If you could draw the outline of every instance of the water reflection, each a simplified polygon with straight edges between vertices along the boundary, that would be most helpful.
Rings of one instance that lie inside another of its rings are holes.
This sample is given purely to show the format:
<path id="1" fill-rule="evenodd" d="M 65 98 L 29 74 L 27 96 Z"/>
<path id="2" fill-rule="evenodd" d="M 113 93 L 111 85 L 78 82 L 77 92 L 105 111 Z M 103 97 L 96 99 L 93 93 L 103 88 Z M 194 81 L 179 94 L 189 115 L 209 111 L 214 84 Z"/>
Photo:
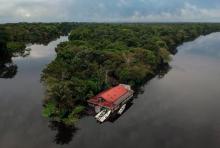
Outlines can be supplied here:
<path id="1" fill-rule="evenodd" d="M 4 53 L 0 53 L 0 78 L 9 79 L 14 78 L 17 73 L 18 69 L 18 66 L 13 62 L 12 58 L 15 57 L 23 57 L 23 58 L 29 55 L 30 54 L 30 50 L 32 49 L 29 48 L 24 48 L 26 49 L 21 49 L 18 51 L 13 53 L 9 53 L 5 52 Z"/>
<path id="2" fill-rule="evenodd" d="M 121 115 L 117 114 L 110 116 L 108 120 L 106 120 L 112 123 L 116 122 L 121 116 L 126 115 L 126 113 L 129 109 L 130 108 L 131 108 L 134 103 L 133 104 L 133 100 L 129 101 L 126 105 L 126 108 L 125 109 Z M 133 99 L 134 99 L 134 98 L 133 97 Z M 97 123 L 98 123 L 98 122 L 97 121 Z"/>
<path id="3" fill-rule="evenodd" d="M 7 79 L 12 78 L 16 75 L 17 71 L 17 65 L 12 62 L 11 58 L 1 58 L 0 63 L 0 78 L 4 78 Z"/>
<path id="4" fill-rule="evenodd" d="M 214 33 L 212 34 L 204 37 L 204 36 L 199 37 L 197 40 L 193 41 L 193 44 L 190 42 L 184 44 L 184 52 L 190 54 L 204 56 L 208 56 L 212 58 L 216 58 L 219 59 L 220 57 L 220 52 L 219 37 L 219 33 Z M 179 48 L 181 51 L 181 46 Z"/>
<path id="5" fill-rule="evenodd" d="M 53 143 L 51 139 L 54 137 L 53 132 L 48 126 L 48 121 L 43 118 L 41 113 L 42 111 L 42 101 L 44 97 L 44 90 L 40 81 L 40 75 L 44 67 L 48 64 L 54 59 L 56 54 L 55 49 L 58 44 L 63 41 L 67 41 L 68 37 L 65 36 L 51 42 L 46 46 L 42 45 L 32 44 L 26 46 L 30 49 L 20 54 L 16 54 L 12 56 L 8 56 L 1 54 L 0 61 L 0 122 L 0 148 L 11 148 L 20 147 L 24 148 L 51 147 L 55 147 L 56 143 L 69 143 L 65 139 L 71 140 L 71 135 L 74 136 L 74 128 L 61 126 L 60 124 L 55 124 L 51 125 L 55 131 L 57 131 L 56 141 Z M 64 138 L 64 135 L 68 135 L 68 136 Z M 72 131 L 69 134 L 68 131 Z"/>
<path id="6" fill-rule="evenodd" d="M 20 52 L 17 52 L 13 53 L 12 57 L 23 57 L 24 58 L 30 55 L 31 48 L 27 48 L 23 49 L 18 51 Z"/>
<path id="7" fill-rule="evenodd" d="M 172 67 L 168 64 L 164 64 L 160 66 L 158 70 L 158 78 L 162 78 L 170 71 Z"/>
<path id="8" fill-rule="evenodd" d="M 76 133 L 78 129 L 79 128 L 77 128 L 74 126 L 66 125 L 60 122 L 52 121 L 50 121 L 49 128 L 52 130 L 57 132 L 55 137 L 54 140 L 55 143 L 61 145 L 68 144 L 72 139 Z"/>

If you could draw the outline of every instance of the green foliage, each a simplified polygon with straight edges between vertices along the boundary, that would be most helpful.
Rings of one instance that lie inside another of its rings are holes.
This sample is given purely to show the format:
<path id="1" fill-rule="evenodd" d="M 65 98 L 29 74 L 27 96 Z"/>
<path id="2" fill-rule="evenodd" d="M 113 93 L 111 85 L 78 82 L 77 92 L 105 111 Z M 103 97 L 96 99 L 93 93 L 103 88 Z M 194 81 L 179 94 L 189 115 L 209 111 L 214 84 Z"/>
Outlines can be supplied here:
<path id="1" fill-rule="evenodd" d="M 5 29 L 6 28 L 0 27 L 0 52 L 4 52 L 2 51 L 5 50 L 7 45 L 8 35 Z"/>
<path id="2" fill-rule="evenodd" d="M 42 43 L 46 44 L 53 39 L 54 39 L 60 36 L 68 33 L 74 25 L 74 23 L 30 23 L 32 24 L 26 23 L 20 23 L 16 24 L 5 24 L 4 27 L 9 35 L 9 40 L 12 41 L 30 43 Z"/>
<path id="3" fill-rule="evenodd" d="M 119 81 L 123 83 L 132 85 L 133 86 L 141 84 L 143 84 L 144 80 L 148 74 L 152 74 L 151 73 L 148 69 L 148 68 L 143 65 L 133 65 L 135 66 L 123 67 L 123 68 L 118 70 L 117 76 L 119 77 Z"/>
<path id="4" fill-rule="evenodd" d="M 43 109 L 42 114 L 43 116 L 49 118 L 53 116 L 56 112 L 56 107 L 54 103 L 50 101 L 46 103 Z"/>
<path id="5" fill-rule="evenodd" d="M 162 48 L 160 48 L 159 51 L 159 56 L 162 60 L 164 63 L 169 63 L 171 60 L 170 53 L 166 50 L 168 49 Z"/>
<path id="6" fill-rule="evenodd" d="M 106 88 L 119 83 L 126 83 L 135 86 L 142 84 L 150 77 L 155 74 L 158 67 L 164 63 L 168 63 L 171 59 L 170 53 L 174 53 L 178 45 L 185 41 L 194 39 L 200 35 L 206 34 L 220 30 L 220 24 L 94 24 L 81 23 L 74 26 L 69 36 L 69 41 L 60 44 L 56 50 L 57 54 L 56 59 L 45 68 L 42 75 L 42 80 L 46 86 L 48 96 L 56 105 L 56 110 L 58 107 L 58 113 L 54 116 L 67 124 L 74 124 L 80 116 L 77 106 L 84 104 L 87 99 Z"/>
<path id="7" fill-rule="evenodd" d="M 63 108 L 59 108 L 56 103 L 57 102 L 48 101 L 45 105 L 43 109 L 42 114 L 44 117 L 49 118 L 56 121 L 63 122 L 68 125 L 72 125 L 74 124 L 78 121 L 79 117 L 79 116 L 85 109 L 85 107 L 80 105 L 77 106 L 76 105 L 74 109 L 70 110 Z"/>
<path id="8" fill-rule="evenodd" d="M 68 114 L 67 118 L 62 119 L 63 122 L 68 125 L 74 125 L 78 120 L 80 116 L 79 115 L 84 111 L 85 107 L 83 106 L 79 106 L 81 105 L 77 106 L 73 109 L 73 111 Z"/>
<path id="9" fill-rule="evenodd" d="M 23 51 L 25 48 L 26 47 L 24 43 L 20 42 L 8 42 L 7 44 L 7 48 L 9 52 L 13 53 L 21 51 Z"/>
<path id="10" fill-rule="evenodd" d="M 156 62 L 156 56 L 153 51 L 148 50 L 141 48 L 135 48 L 134 50 L 133 48 L 134 56 L 134 57 L 137 61 L 142 62 L 146 65 L 149 65 L 147 64 L 154 66 L 155 66 Z"/>

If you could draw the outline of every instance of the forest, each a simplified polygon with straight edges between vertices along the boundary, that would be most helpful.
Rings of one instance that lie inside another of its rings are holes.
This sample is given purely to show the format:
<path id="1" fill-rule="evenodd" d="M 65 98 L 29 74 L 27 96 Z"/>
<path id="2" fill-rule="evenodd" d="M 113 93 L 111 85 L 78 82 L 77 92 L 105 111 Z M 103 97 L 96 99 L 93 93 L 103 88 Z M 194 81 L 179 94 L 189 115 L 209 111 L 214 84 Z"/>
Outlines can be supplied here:
<path id="1" fill-rule="evenodd" d="M 46 97 L 43 110 L 43 115 L 53 120 L 62 122 L 66 124 L 73 124 L 82 116 L 86 107 L 86 100 L 101 91 L 112 86 L 122 83 L 129 84 L 134 88 L 141 86 L 149 79 L 158 74 L 158 72 L 164 65 L 168 65 L 171 59 L 171 55 L 177 52 L 176 47 L 184 42 L 192 40 L 201 35 L 205 35 L 214 32 L 220 31 L 220 24 L 195 23 L 163 24 L 125 23 L 123 24 L 114 23 L 110 24 L 106 23 L 20 23 L 16 24 L 0 24 L 0 56 L 1 60 L 0 65 L 1 69 L 0 73 L 0 77 L 11 78 L 15 75 L 17 68 L 12 62 L 11 57 L 25 54 L 26 43 L 35 43 L 46 44 L 60 36 L 69 34 L 69 41 L 59 44 L 56 49 L 57 57 L 43 70 L 41 79 L 46 89 Z"/>
<path id="2" fill-rule="evenodd" d="M 0 74 L 0 78 L 11 78 L 16 74 L 17 70 L 17 66 L 12 62 L 11 58 L 15 56 L 26 56 L 26 44 L 33 43 L 43 44 L 47 44 L 51 41 L 63 35 L 67 35 L 75 24 L 76 23 L 19 23 L 11 24 L 13 23 L 9 24 L 0 24 Z"/>
<path id="3" fill-rule="evenodd" d="M 150 78 L 156 75 L 161 66 L 166 65 L 171 61 L 171 55 L 176 53 L 176 47 L 184 42 L 192 40 L 201 35 L 205 35 L 214 32 L 220 31 L 220 24 L 193 23 L 171 24 L 149 24 L 135 23 L 131 24 L 127 23 L 123 24 L 81 23 L 74 26 L 69 36 L 69 41 L 61 43 L 56 49 L 57 55 L 56 59 L 49 64 L 43 71 L 41 79 L 46 89 L 46 100 L 44 105 L 43 114 L 46 117 L 67 124 L 74 124 L 83 114 L 86 107 L 86 100 L 101 91 L 112 86 L 122 83 L 129 84 L 133 87 L 137 87 L 145 83 Z"/>
<path id="4" fill-rule="evenodd" d="M 52 40 L 57 38 L 62 35 L 66 35 L 68 34 L 75 23 L 12 23 L 10 24 L 1 24 L 0 27 L 0 48 L 1 56 L 3 52 L 4 53 L 12 54 L 24 50 L 25 47 L 27 43 L 35 43 L 46 44 L 50 42 Z"/>

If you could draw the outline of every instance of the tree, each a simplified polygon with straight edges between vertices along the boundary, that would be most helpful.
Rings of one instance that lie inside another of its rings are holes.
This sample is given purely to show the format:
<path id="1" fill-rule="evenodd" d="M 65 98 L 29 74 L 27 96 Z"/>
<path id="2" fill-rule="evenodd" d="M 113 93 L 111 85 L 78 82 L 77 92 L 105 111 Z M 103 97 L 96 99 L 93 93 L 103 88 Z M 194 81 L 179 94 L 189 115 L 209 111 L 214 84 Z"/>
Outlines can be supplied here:
<path id="1" fill-rule="evenodd" d="M 7 43 L 8 39 L 8 35 L 6 31 L 3 27 L 0 27 L 0 51 L 6 50 Z"/>
<path id="2" fill-rule="evenodd" d="M 168 49 L 162 48 L 160 48 L 159 53 L 159 55 L 161 63 L 169 63 L 171 59 L 170 54 L 167 50 Z"/>

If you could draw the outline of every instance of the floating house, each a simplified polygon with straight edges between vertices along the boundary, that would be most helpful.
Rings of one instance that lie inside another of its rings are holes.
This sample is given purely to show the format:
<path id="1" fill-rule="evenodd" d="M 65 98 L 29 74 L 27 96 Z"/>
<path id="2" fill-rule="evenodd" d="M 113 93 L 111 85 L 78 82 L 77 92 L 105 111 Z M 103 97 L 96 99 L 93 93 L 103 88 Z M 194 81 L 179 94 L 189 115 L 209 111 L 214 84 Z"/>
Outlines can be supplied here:
<path id="1" fill-rule="evenodd" d="M 133 91 L 129 85 L 121 84 L 119 84 L 119 85 L 106 90 L 105 90 L 97 95 L 88 100 L 88 104 L 94 108 L 94 109 L 97 114 L 95 117 L 98 121 L 103 122 L 111 115 L 115 113 L 120 114 L 125 110 L 126 106 L 126 104 L 133 96 L 134 91 Z"/>

